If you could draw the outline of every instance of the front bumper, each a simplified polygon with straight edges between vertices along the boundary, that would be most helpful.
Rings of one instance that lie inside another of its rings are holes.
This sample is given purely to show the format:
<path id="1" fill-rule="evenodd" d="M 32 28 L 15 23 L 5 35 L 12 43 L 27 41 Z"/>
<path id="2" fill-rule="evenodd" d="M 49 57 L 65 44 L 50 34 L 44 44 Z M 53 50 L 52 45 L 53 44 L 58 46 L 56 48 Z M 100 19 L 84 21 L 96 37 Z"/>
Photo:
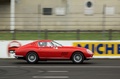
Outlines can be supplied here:
<path id="1" fill-rule="evenodd" d="M 89 60 L 93 58 L 93 54 L 89 54 L 86 56 L 86 60 Z"/>
<path id="2" fill-rule="evenodd" d="M 86 60 L 89 60 L 93 58 L 94 57 L 86 57 Z"/>
<path id="3" fill-rule="evenodd" d="M 14 57 L 17 59 L 25 59 L 24 56 L 20 55 L 15 55 Z"/>

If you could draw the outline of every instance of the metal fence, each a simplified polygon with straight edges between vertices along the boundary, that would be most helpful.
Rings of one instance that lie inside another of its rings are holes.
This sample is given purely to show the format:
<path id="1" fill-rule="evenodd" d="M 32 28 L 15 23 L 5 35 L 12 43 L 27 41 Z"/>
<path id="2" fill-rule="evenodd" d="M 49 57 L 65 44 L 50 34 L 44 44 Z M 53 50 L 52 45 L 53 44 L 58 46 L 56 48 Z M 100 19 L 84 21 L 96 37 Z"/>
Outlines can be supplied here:
<path id="1" fill-rule="evenodd" d="M 96 7 L 92 9 L 93 13 L 91 14 L 87 14 L 85 13 L 86 9 L 85 10 L 84 5 L 78 5 L 62 6 L 55 6 L 51 7 L 52 10 L 51 15 L 44 15 L 44 10 L 46 6 L 44 5 L 37 5 L 33 7 L 23 6 L 19 3 L 18 3 L 15 5 L 19 8 L 15 11 L 14 17 L 11 16 L 10 9 L 10 5 L 0 5 L 0 40 L 29 40 L 44 39 L 63 40 L 119 40 L 120 38 L 120 12 L 119 5 L 113 5 L 113 7 L 112 7 L 108 5 L 93 5 Z M 62 8 L 63 7 L 64 7 L 65 13 L 64 15 L 57 15 L 56 11 L 56 7 L 58 10 Z M 110 9 L 113 8 L 113 14 L 111 15 L 104 13 L 108 10 L 106 8 Z M 12 26 L 14 26 L 16 30 L 11 30 L 10 32 L 10 29 L 12 25 L 10 24 L 15 24 Z M 14 18 L 14 21 L 11 19 Z"/>
<path id="2" fill-rule="evenodd" d="M 12 13 L 10 13 L 10 5 L 0 5 L 0 29 L 11 29 L 13 23 L 15 28 L 15 29 L 20 30 L 42 30 L 46 29 L 57 30 L 74 30 L 78 29 L 85 30 L 110 30 L 108 29 L 116 30 L 120 30 L 120 12 L 119 5 L 112 5 L 112 7 L 111 6 L 107 5 L 94 5 L 95 8 L 91 9 L 93 12 L 92 11 L 91 15 L 88 9 L 88 14 L 86 14 L 86 10 L 84 5 L 76 5 L 64 6 L 60 6 L 61 8 L 60 8 L 56 5 L 55 5 L 52 7 L 50 7 L 52 10 L 50 14 L 52 15 L 45 15 L 44 8 L 45 10 L 46 5 L 37 5 L 33 7 L 23 6 L 19 3 L 18 2 L 16 5 L 17 7 L 15 13 L 13 13 L 15 17 L 11 16 Z M 63 9 L 65 13 L 66 14 L 60 15 L 58 15 L 56 9 L 56 7 L 59 11 L 62 7 L 65 9 Z M 113 14 L 109 14 L 106 13 L 109 12 L 109 9 L 113 8 Z M 14 18 L 14 22 L 13 20 L 12 18 Z M 18 4 L 20 5 L 18 6 L 17 4 Z M 107 11 L 107 7 L 108 9 L 108 11 Z"/>
<path id="3" fill-rule="evenodd" d="M 120 30 L 103 30 L 105 31 L 101 30 L 78 30 L 80 29 L 76 30 L 49 30 L 45 29 L 47 30 L 38 30 L 40 31 L 36 30 L 14 30 L 14 31 L 12 34 L 10 30 L 0 30 L 0 40 L 33 40 L 44 39 L 59 40 L 120 40 Z"/>

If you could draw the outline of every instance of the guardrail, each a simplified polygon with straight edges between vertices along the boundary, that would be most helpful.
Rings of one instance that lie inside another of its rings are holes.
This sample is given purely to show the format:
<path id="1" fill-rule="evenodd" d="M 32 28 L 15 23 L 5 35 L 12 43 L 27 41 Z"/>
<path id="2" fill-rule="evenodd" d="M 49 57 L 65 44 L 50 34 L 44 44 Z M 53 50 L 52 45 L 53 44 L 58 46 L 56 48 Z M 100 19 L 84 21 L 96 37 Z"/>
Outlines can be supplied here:
<path id="1" fill-rule="evenodd" d="M 113 29 L 107 30 L 79 30 L 81 29 L 73 30 L 50 30 L 44 29 L 46 30 L 0 30 L 0 40 L 33 40 L 42 39 L 46 39 L 61 40 L 119 40 L 120 38 L 120 30 L 111 30 Z"/>

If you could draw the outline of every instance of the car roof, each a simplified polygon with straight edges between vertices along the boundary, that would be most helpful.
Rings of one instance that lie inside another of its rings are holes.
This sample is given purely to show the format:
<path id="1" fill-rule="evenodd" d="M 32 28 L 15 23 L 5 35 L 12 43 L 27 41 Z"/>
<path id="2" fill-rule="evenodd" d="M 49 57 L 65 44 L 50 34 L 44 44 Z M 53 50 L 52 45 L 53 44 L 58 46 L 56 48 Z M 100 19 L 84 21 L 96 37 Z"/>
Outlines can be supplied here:
<path id="1" fill-rule="evenodd" d="M 53 40 L 37 40 L 37 42 L 51 42 Z"/>

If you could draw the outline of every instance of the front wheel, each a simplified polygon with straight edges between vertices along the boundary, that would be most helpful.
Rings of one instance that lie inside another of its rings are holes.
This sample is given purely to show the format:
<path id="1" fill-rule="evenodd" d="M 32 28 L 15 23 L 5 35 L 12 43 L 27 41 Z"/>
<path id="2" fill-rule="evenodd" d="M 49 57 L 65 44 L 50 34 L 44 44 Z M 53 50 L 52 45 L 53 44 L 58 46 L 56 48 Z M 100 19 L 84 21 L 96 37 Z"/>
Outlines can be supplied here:
<path id="1" fill-rule="evenodd" d="M 75 53 L 72 55 L 72 59 L 73 63 L 83 63 L 84 59 L 84 55 L 81 53 Z"/>
<path id="2" fill-rule="evenodd" d="M 33 64 L 38 62 L 38 55 L 34 52 L 29 52 L 26 57 L 27 62 Z"/>

